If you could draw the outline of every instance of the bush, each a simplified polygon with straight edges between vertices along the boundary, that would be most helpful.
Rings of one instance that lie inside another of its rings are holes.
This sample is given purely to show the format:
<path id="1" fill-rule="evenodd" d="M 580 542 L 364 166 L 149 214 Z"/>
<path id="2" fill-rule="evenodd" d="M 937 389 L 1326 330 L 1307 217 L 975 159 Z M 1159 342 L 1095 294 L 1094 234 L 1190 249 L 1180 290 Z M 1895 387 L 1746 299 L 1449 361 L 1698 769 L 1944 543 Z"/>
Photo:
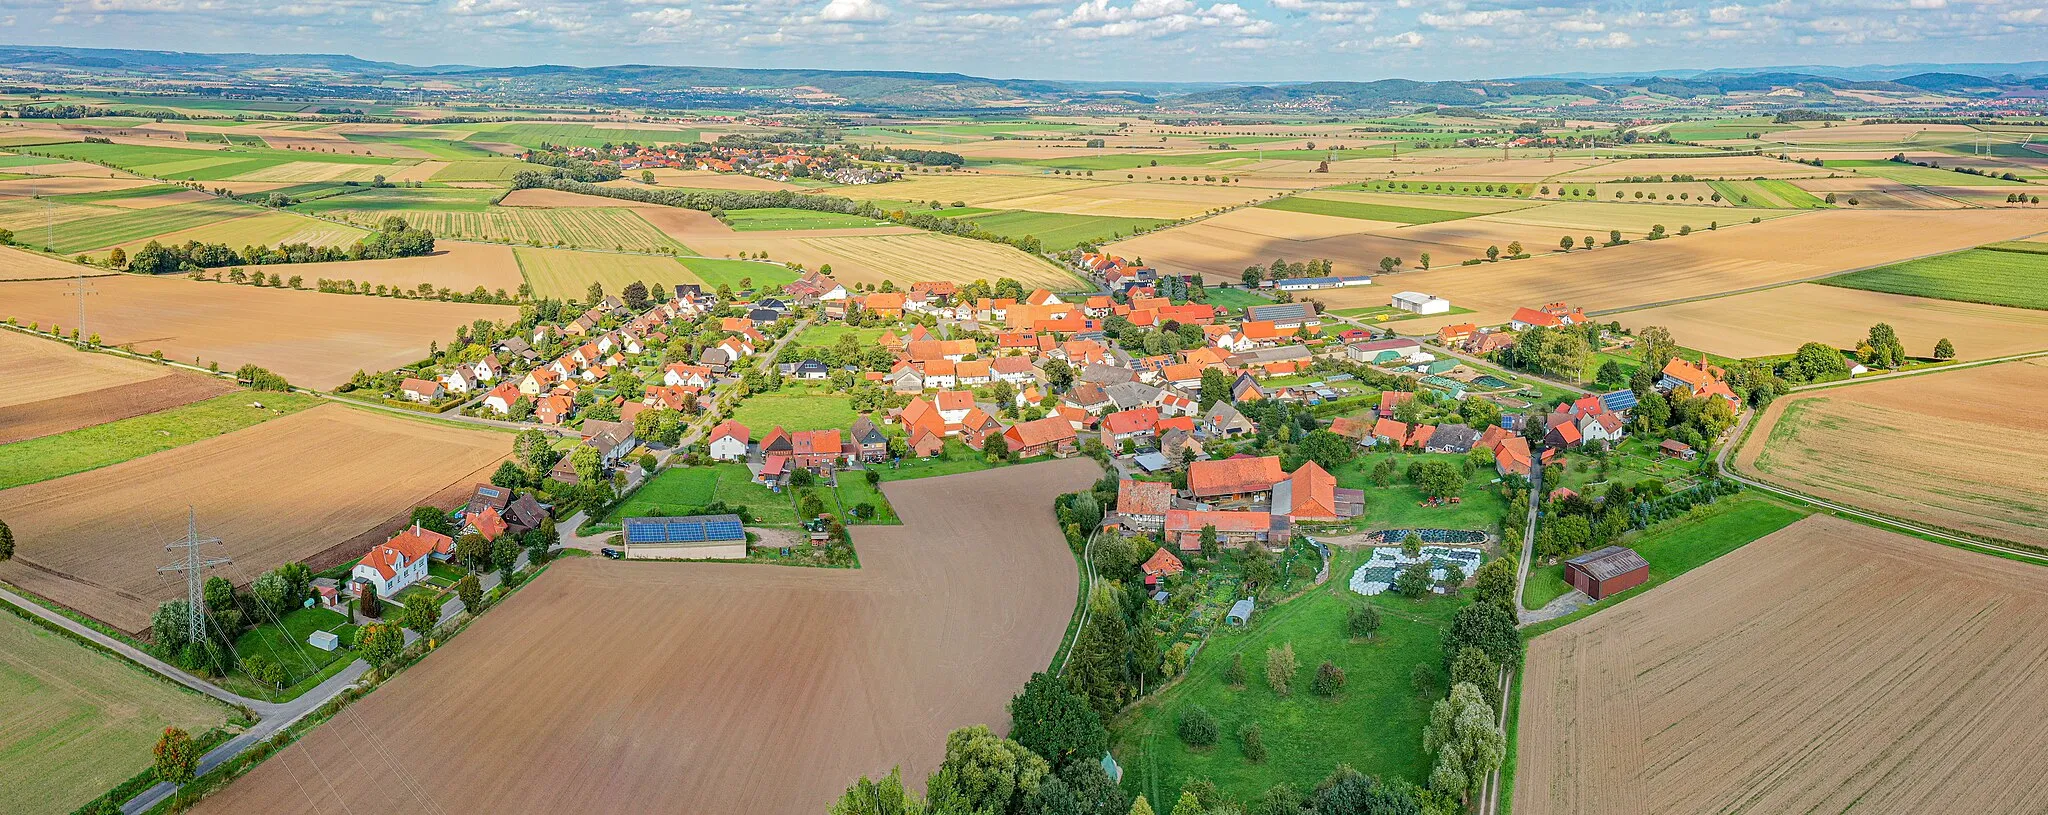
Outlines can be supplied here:
<path id="1" fill-rule="evenodd" d="M 1375 607 L 1368 605 L 1353 606 L 1347 613 L 1346 627 L 1350 637 L 1357 639 L 1371 637 L 1382 624 L 1381 615 Z"/>
<path id="2" fill-rule="evenodd" d="M 1233 654 L 1231 662 L 1224 674 L 1224 681 L 1230 686 L 1236 688 L 1242 688 L 1248 680 L 1243 662 L 1243 653 Z"/>
<path id="3" fill-rule="evenodd" d="M 1341 668 L 1326 660 L 1318 668 L 1311 684 L 1311 690 L 1318 695 L 1326 697 L 1334 696 L 1342 687 L 1346 680 L 1345 674 Z"/>
<path id="4" fill-rule="evenodd" d="M 1177 723 L 1177 732 L 1182 741 L 1191 746 L 1198 747 L 1211 747 L 1217 742 L 1220 732 L 1220 727 L 1214 716 L 1200 706 L 1192 706 L 1183 712 Z"/>
<path id="5" fill-rule="evenodd" d="M 1267 756 L 1267 751 L 1263 744 L 1261 729 L 1256 723 L 1249 723 L 1240 731 L 1240 738 L 1242 749 L 1247 760 L 1252 763 L 1263 763 Z"/>

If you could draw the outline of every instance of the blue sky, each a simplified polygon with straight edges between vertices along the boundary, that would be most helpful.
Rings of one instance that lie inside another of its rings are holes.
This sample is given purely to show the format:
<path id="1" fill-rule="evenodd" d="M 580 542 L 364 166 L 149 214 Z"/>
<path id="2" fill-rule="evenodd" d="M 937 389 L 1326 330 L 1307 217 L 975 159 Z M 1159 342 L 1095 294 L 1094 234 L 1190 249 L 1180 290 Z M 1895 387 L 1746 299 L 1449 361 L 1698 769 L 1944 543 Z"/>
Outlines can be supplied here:
<path id="1" fill-rule="evenodd" d="M 1464 79 L 1563 72 L 1817 64 L 2020 61 L 2048 55 L 2048 2 L 2041 0 L 1657 0 L 1575 3 L 1550 0 L 550 0 L 0 0 L 0 38 L 10 43 L 214 51 L 346 53 L 413 64 L 659 64 L 953 71 L 987 76 L 1074 79 L 1265 81 L 1287 80 Z"/>

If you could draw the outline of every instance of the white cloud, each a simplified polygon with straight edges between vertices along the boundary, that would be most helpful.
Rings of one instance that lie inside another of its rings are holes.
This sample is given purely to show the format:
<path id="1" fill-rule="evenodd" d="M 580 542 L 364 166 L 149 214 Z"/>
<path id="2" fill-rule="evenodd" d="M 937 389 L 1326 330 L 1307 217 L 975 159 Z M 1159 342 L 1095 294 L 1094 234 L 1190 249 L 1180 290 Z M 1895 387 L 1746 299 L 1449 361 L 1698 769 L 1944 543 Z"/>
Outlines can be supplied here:
<path id="1" fill-rule="evenodd" d="M 875 0 L 832 0 L 818 13 L 818 19 L 828 22 L 878 22 L 886 19 L 890 13 L 889 9 Z"/>
<path id="2" fill-rule="evenodd" d="M 1420 48 L 1426 41 L 1424 36 L 1415 31 L 1408 31 L 1398 34 L 1377 38 L 1372 41 L 1372 46 L 1376 48 L 1398 48 L 1409 49 Z"/>

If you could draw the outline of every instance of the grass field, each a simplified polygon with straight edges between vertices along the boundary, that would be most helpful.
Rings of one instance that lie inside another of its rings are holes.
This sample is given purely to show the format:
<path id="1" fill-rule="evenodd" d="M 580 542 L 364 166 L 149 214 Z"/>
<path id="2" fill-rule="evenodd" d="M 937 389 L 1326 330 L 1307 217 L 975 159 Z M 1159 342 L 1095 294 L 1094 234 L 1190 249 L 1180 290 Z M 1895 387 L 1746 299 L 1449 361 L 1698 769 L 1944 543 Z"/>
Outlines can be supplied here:
<path id="1" fill-rule="evenodd" d="M 0 775 L 0 797 L 6 811 L 15 815 L 65 815 L 150 766 L 152 747 L 164 727 L 177 726 L 197 735 L 228 720 L 228 710 L 202 696 L 145 673 L 142 669 L 46 630 L 11 613 L 0 613 L 0 724 L 0 760 L 9 769 Z"/>
<path id="2" fill-rule="evenodd" d="M 1220 308 L 1241 309 L 1255 305 L 1267 305 L 1275 302 L 1272 298 L 1255 291 L 1235 287 L 1227 288 L 1211 286 L 1206 291 L 1206 303 Z"/>
<path id="3" fill-rule="evenodd" d="M 88 204 L 137 198 L 146 198 L 169 193 L 189 191 L 185 186 L 168 184 L 154 184 L 144 186 L 119 189 L 51 196 L 51 200 L 67 203 Z"/>
<path id="4" fill-rule="evenodd" d="M 1413 224 L 1434 223 L 1472 217 L 1477 213 L 1361 203 L 1300 196 L 1294 196 L 1260 204 L 1260 208 L 1351 218 L 1355 219 Z"/>
<path id="5" fill-rule="evenodd" d="M 103 467 L 224 434 L 320 404 L 320 399 L 299 394 L 235 392 L 150 414 L 0 446 L 0 490 Z M 247 407 L 250 403 L 261 400 L 263 409 Z"/>
<path id="6" fill-rule="evenodd" d="M 1419 490 L 1405 478 L 1406 468 L 1415 461 L 1438 460 L 1459 463 L 1464 457 L 1456 454 L 1403 453 L 1399 454 L 1362 455 L 1332 471 L 1340 487 L 1364 490 L 1366 507 L 1361 521 L 1367 529 L 1444 528 L 1495 531 L 1506 508 L 1505 501 L 1489 482 L 1494 477 L 1490 471 L 1478 471 L 1468 479 L 1459 504 L 1430 507 L 1420 506 L 1424 499 Z M 1392 486 L 1381 488 L 1371 482 L 1370 473 L 1380 460 L 1390 457 L 1397 461 L 1397 476 Z"/>
<path id="7" fill-rule="evenodd" d="M 485 212 L 502 192 L 498 190 L 438 187 L 432 188 L 410 188 L 394 187 L 376 188 L 359 186 L 342 188 L 346 194 L 323 197 L 296 205 L 294 209 L 302 212 L 348 218 L 355 211 L 401 210 L 431 212 Z"/>
<path id="8" fill-rule="evenodd" d="M 608 144 L 637 143 L 648 146 L 665 145 L 697 141 L 697 132 L 688 130 L 677 130 L 597 127 L 593 125 L 568 123 L 503 123 L 482 125 L 465 139 L 472 142 L 505 142 L 527 147 L 539 147 L 542 143 L 596 148 Z"/>
<path id="9" fill-rule="evenodd" d="M 785 266 L 774 263 L 713 258 L 683 257 L 678 260 L 704 284 L 714 290 L 723 284 L 737 291 L 753 287 L 769 286 L 777 287 L 794 281 L 801 275 Z"/>
<path id="10" fill-rule="evenodd" d="M 1311 790 L 1340 762 L 1366 774 L 1423 783 L 1430 759 L 1421 753 L 1421 734 L 1434 699 L 1417 694 L 1411 680 L 1416 664 L 1441 662 L 1442 634 L 1462 600 L 1436 597 L 1417 602 L 1391 593 L 1366 598 L 1348 591 L 1348 575 L 1364 559 L 1361 550 L 1338 550 L 1329 581 L 1298 598 L 1259 611 L 1247 628 L 1218 626 L 1188 669 L 1186 678 L 1122 714 L 1113 727 L 1114 753 L 1125 769 L 1124 789 L 1156 801 L 1174 801 L 1188 780 L 1211 779 L 1229 798 L 1253 802 L 1275 783 L 1286 781 L 1300 790 Z M 1280 697 L 1267 685 L 1263 670 L 1266 650 L 1290 642 L 1301 665 L 1291 697 Z M 1181 741 L 1174 730 L 1178 717 L 1198 705 L 1219 720 L 1222 737 L 1214 748 L 1193 749 Z M 1348 608 L 1369 604 L 1380 608 L 1384 624 L 1371 639 L 1353 642 L 1343 630 Z M 1346 671 L 1346 685 L 1333 700 L 1314 695 L 1306 687 L 1317 666 L 1327 659 Z M 1237 735 L 1244 725 L 1257 722 L 1269 754 L 1264 763 L 1246 761 Z M 1222 678 L 1234 656 L 1242 653 L 1249 677 L 1245 687 L 1233 689 Z"/>
<path id="11" fill-rule="evenodd" d="M 1759 494 L 1749 493 L 1726 497 L 1706 508 L 1635 534 L 1622 542 L 1650 562 L 1650 573 L 1641 589 L 1653 587 L 1806 517 L 1807 512 Z M 1524 592 L 1523 607 L 1536 610 L 1570 590 L 1561 564 L 1533 565 Z"/>
<path id="12" fill-rule="evenodd" d="M 530 164 L 514 159 L 480 159 L 454 161 L 434 174 L 430 180 L 437 182 L 486 182 L 509 181 L 520 171 L 533 168 Z"/>
<path id="13" fill-rule="evenodd" d="M 1950 170 L 1882 160 L 1832 160 L 1824 162 L 1828 168 L 1845 167 L 1859 174 L 1882 178 L 1916 186 L 2022 186 L 2024 182 L 2009 181 L 1992 177 L 1961 173 Z"/>
<path id="14" fill-rule="evenodd" d="M 242 147 L 219 150 L 210 150 L 119 144 L 68 143 L 31 148 L 37 152 L 112 166 L 146 176 L 182 180 L 222 180 L 297 163 L 313 163 L 337 165 L 359 165 L 369 170 L 398 163 L 392 159 L 365 155 Z"/>
<path id="15" fill-rule="evenodd" d="M 746 398 L 732 412 L 731 418 L 765 436 L 768 430 L 776 426 L 792 431 L 849 427 L 858 416 L 849 397 L 834 392 L 828 387 L 790 385 L 779 391 L 757 394 Z"/>
<path id="16" fill-rule="evenodd" d="M 498 155 L 473 144 L 460 141 L 431 138 L 381 135 L 361 133 L 348 133 L 343 136 L 350 142 L 366 144 L 390 144 L 410 148 L 440 159 L 459 160 L 469 160 L 491 158 Z"/>
<path id="17" fill-rule="evenodd" d="M 738 462 L 706 466 L 674 467 L 662 471 L 623 502 L 605 519 L 607 524 L 618 524 L 623 518 L 647 515 L 657 511 L 669 517 L 690 514 L 715 501 L 721 501 L 732 507 L 746 506 L 754 517 L 755 525 L 775 527 L 794 527 L 797 521 L 793 498 L 789 492 L 778 494 L 753 481 L 747 466 Z"/>
<path id="18" fill-rule="evenodd" d="M 106 247 L 258 213 L 253 207 L 224 201 L 205 201 L 144 210 L 115 210 L 111 213 L 58 224 L 51 233 L 49 246 L 58 252 L 67 254 Z"/>
<path id="19" fill-rule="evenodd" d="M 1046 251 L 1062 251 L 1083 244 L 1095 244 L 1127 236 L 1139 230 L 1155 228 L 1172 222 L 1165 219 L 1085 215 L 1026 211 L 1005 211 L 992 214 L 968 214 L 967 219 L 986 230 L 1007 237 L 1036 236 Z"/>
<path id="20" fill-rule="evenodd" d="M 1960 301 L 2048 310 L 2048 255 L 1997 249 L 1973 249 L 1951 254 L 1920 259 L 1821 280 L 1826 285 Z"/>
<path id="21" fill-rule="evenodd" d="M 679 282 L 691 282 L 697 277 L 672 258 L 660 256 L 521 247 L 513 249 L 521 272 L 536 296 L 572 299 L 582 299 L 592 282 L 601 283 L 607 293 L 617 294 L 629 283 L 640 282 L 651 288 L 656 282 L 671 290 Z"/>
<path id="22" fill-rule="evenodd" d="M 355 628 L 342 614 L 322 608 L 299 608 L 283 614 L 280 625 L 267 620 L 242 634 L 234 644 L 235 651 L 242 658 L 261 655 L 283 667 L 287 676 L 284 687 L 288 689 L 320 674 L 338 660 L 355 658 L 355 653 L 345 648 L 327 651 L 309 646 L 307 639 L 314 631 L 334 632 L 344 645 L 353 642 Z"/>
<path id="23" fill-rule="evenodd" d="M 735 231 L 762 231 L 858 228 L 890 225 L 886 222 L 853 215 L 791 208 L 761 208 L 725 211 L 725 219 Z"/>
<path id="24" fill-rule="evenodd" d="M 367 232 L 359 228 L 284 212 L 268 211 L 222 221 L 215 221 L 191 228 L 130 241 L 119 246 L 130 257 L 150 240 L 158 240 L 165 245 L 176 245 L 196 240 L 205 243 L 224 244 L 237 250 L 253 246 L 276 246 L 301 243 L 322 246 L 346 247 L 366 236 Z M 280 272 L 285 279 L 293 275 L 285 266 L 270 266 L 270 270 Z M 94 252 L 96 258 L 103 253 Z"/>

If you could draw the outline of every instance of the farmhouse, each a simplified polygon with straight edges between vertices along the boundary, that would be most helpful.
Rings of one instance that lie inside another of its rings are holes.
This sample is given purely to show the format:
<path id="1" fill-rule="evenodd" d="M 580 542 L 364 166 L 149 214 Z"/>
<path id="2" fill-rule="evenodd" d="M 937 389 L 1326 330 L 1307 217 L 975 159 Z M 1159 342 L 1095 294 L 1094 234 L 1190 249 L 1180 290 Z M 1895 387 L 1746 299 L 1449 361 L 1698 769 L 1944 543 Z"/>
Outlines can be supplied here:
<path id="1" fill-rule="evenodd" d="M 1193 497 L 1202 502 L 1224 504 L 1249 504 L 1265 497 L 1272 491 L 1273 485 L 1287 478 L 1278 456 L 1264 456 L 1193 462 L 1189 467 L 1187 484 Z"/>
<path id="2" fill-rule="evenodd" d="M 709 456 L 715 460 L 728 461 L 742 461 L 748 456 L 750 432 L 747 427 L 733 420 L 728 419 L 714 428 L 709 438 Z"/>
<path id="3" fill-rule="evenodd" d="M 741 559 L 747 556 L 747 541 L 742 521 L 736 514 L 679 517 L 631 517 L 623 520 L 623 547 L 627 559 Z"/>
<path id="4" fill-rule="evenodd" d="M 416 522 L 413 527 L 402 532 L 385 543 L 372 548 L 351 571 L 352 581 L 373 587 L 379 598 L 389 598 L 428 575 L 429 563 L 436 555 L 444 558 L 453 552 L 453 540 L 449 536 L 421 528 Z"/>
<path id="5" fill-rule="evenodd" d="M 1620 546 L 1609 546 L 1568 559 L 1565 563 L 1565 575 L 1570 585 L 1597 601 L 1640 585 L 1648 578 L 1649 564 L 1636 551 Z"/>
<path id="6" fill-rule="evenodd" d="M 1172 484 L 1125 479 L 1120 481 L 1117 510 L 1122 525 L 1128 530 L 1139 533 L 1157 534 L 1163 530 L 1167 512 L 1172 508 L 1174 493 Z"/>
<path id="7" fill-rule="evenodd" d="M 1525 307 L 1518 308 L 1510 320 L 1510 327 L 1517 332 L 1534 327 L 1547 327 L 1552 328 L 1583 324 L 1587 319 L 1582 309 L 1573 308 L 1561 302 L 1547 304 L 1540 309 L 1533 309 Z"/>
<path id="8" fill-rule="evenodd" d="M 1057 456 L 1064 457 L 1074 452 L 1078 448 L 1077 434 L 1069 421 L 1059 416 L 1051 416 L 1042 419 L 1020 422 L 1002 432 L 1011 453 L 1020 458 L 1027 458 L 1050 452 Z"/>
<path id="9" fill-rule="evenodd" d="M 1286 479 L 1275 484 L 1272 489 L 1272 514 L 1286 516 L 1290 521 L 1334 522 L 1358 517 L 1364 510 L 1364 495 L 1362 490 L 1338 488 L 1334 477 L 1313 461 L 1306 462 Z"/>
<path id="10" fill-rule="evenodd" d="M 1235 548 L 1253 544 L 1283 545 L 1290 539 L 1291 533 L 1287 518 L 1260 511 L 1207 511 L 1174 509 L 1168 512 L 1165 527 L 1166 538 L 1183 552 L 1200 552 L 1201 536 L 1205 527 L 1215 528 L 1219 546 Z"/>

